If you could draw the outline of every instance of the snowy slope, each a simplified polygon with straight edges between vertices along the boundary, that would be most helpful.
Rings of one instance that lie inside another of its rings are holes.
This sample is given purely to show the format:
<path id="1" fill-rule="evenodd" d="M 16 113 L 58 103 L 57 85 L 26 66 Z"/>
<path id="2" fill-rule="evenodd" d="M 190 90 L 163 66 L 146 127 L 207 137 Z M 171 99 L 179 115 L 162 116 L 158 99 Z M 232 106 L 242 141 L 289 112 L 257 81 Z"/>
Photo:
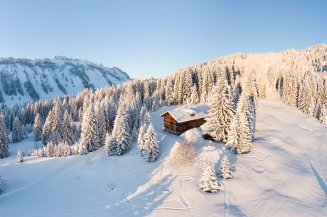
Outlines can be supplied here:
<path id="1" fill-rule="evenodd" d="M 17 103 L 27 102 L 33 99 L 48 99 L 67 94 L 74 95 L 85 88 L 100 88 L 105 86 L 109 86 L 123 82 L 130 79 L 128 75 L 117 67 L 109 68 L 88 61 L 57 56 L 52 59 L 43 59 L 31 60 L 25 59 L 3 58 L 0 59 L 0 91 L 2 94 L 6 104 L 10 106 Z M 32 92 L 34 88 L 35 93 Z"/>
<path id="2" fill-rule="evenodd" d="M 160 114 L 173 108 L 165 107 L 151 114 L 157 133 L 161 155 L 156 163 L 147 163 L 137 155 L 136 146 L 124 156 L 107 157 L 102 149 L 84 156 L 47 159 L 30 158 L 20 165 L 14 162 L 16 152 L 19 147 L 34 147 L 33 142 L 26 140 L 22 143 L 10 145 L 11 157 L 0 160 L 0 174 L 4 180 L 5 191 L 0 196 L 0 204 L 1 216 L 129 216 L 273 216 L 327 216 L 327 146 L 327 126 L 317 123 L 315 119 L 283 104 L 277 99 L 266 101 L 259 101 L 256 138 L 252 150 L 249 154 L 236 156 L 225 150 L 222 144 L 203 140 L 201 136 L 201 128 L 191 130 L 179 137 L 163 132 Z M 198 187 L 198 181 L 203 168 L 209 165 L 215 165 L 217 171 L 220 159 L 227 153 L 235 169 L 235 178 L 223 182 L 223 190 L 215 194 L 203 193 Z M 198 153 L 194 164 L 186 168 L 177 167 L 171 163 L 170 157 L 178 140 L 187 137 L 196 141 Z"/>

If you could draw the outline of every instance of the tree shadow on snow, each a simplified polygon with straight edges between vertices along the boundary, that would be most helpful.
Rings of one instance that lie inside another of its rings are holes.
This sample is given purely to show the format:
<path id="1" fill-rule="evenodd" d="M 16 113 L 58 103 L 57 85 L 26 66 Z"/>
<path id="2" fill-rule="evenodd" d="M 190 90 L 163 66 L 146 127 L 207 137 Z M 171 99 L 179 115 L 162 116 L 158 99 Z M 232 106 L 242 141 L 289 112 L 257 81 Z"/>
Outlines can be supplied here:
<path id="1" fill-rule="evenodd" d="M 327 187 L 324 181 L 316 170 L 310 162 L 310 166 L 314 175 L 316 178 L 318 183 L 326 196 L 327 196 Z"/>
<path id="2" fill-rule="evenodd" d="M 116 216 L 128 216 L 133 217 L 146 216 L 153 212 L 154 210 L 162 204 L 167 197 L 173 193 L 173 189 L 171 185 L 175 177 L 171 175 L 168 175 L 158 180 L 153 184 L 150 182 L 138 187 L 134 193 L 130 194 L 125 198 L 112 206 L 105 207 L 111 209 L 110 212 Z"/>
<path id="3" fill-rule="evenodd" d="M 233 213 L 233 216 L 243 217 L 247 217 L 247 215 L 237 206 L 233 204 L 229 204 L 229 211 L 232 215 Z"/>

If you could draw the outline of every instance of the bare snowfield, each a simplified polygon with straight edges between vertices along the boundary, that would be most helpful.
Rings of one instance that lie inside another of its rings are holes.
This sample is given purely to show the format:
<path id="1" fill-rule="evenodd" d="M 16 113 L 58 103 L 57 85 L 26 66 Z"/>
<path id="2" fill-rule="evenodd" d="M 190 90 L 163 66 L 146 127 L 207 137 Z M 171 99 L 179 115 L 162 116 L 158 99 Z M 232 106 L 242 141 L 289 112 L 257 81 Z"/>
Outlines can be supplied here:
<path id="1" fill-rule="evenodd" d="M 283 104 L 278 99 L 260 100 L 257 118 L 257 129 L 252 151 L 245 155 L 235 155 L 226 150 L 222 143 L 215 143 L 201 139 L 202 128 L 191 130 L 181 136 L 175 136 L 163 131 L 160 115 L 172 107 L 164 107 L 151 114 L 157 133 L 161 155 L 156 163 L 148 163 L 138 156 L 136 145 L 124 156 L 107 157 L 102 149 L 84 156 L 75 156 L 64 158 L 42 158 L 28 157 L 23 164 L 16 164 L 15 159 L 18 148 L 27 149 L 35 145 L 30 139 L 17 144 L 10 144 L 11 157 L 0 160 L 0 174 L 4 182 L 4 191 L 0 196 L 0 209 L 1 217 L 42 216 L 156 216 L 270 216 L 327 216 L 327 126 L 319 123 L 314 118 Z M 235 168 L 234 179 L 222 181 L 223 187 L 221 191 L 216 193 L 204 193 L 199 189 L 198 184 L 203 169 L 208 165 L 215 166 L 217 172 L 220 161 L 224 155 L 228 155 L 231 163 Z M 177 141 L 184 137 L 195 140 L 198 154 L 193 165 L 183 168 L 178 167 L 172 163 L 171 156 Z"/>

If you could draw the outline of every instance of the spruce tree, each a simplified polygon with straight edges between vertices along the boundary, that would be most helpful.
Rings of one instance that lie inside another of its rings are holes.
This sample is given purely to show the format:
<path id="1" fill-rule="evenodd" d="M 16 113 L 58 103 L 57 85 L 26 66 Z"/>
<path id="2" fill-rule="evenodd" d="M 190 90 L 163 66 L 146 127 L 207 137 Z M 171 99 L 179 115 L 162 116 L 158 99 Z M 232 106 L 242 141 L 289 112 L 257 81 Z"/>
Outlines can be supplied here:
<path id="1" fill-rule="evenodd" d="M 246 114 L 242 113 L 241 113 L 239 117 L 239 126 L 238 130 L 240 134 L 239 135 L 239 141 L 236 150 L 237 153 L 248 153 L 251 149 L 252 145 L 251 141 L 252 139 L 251 130 L 248 124 L 248 122 Z"/>
<path id="2" fill-rule="evenodd" d="M 19 149 L 17 153 L 16 160 L 17 163 L 22 163 L 23 161 L 23 155 L 20 149 Z"/>
<path id="3" fill-rule="evenodd" d="M 99 131 L 94 109 L 92 105 L 90 105 L 88 109 L 84 112 L 83 116 L 82 129 L 81 136 L 81 140 L 79 148 L 79 153 L 82 154 L 86 154 L 86 153 L 94 151 L 101 147 L 101 144 Z"/>
<path id="4" fill-rule="evenodd" d="M 105 144 L 106 134 L 107 133 L 106 129 L 106 125 L 105 114 L 104 107 L 99 105 L 99 106 L 96 110 L 96 118 L 97 126 L 99 133 L 101 147 L 102 146 Z"/>
<path id="5" fill-rule="evenodd" d="M 67 109 L 64 114 L 63 123 L 63 140 L 66 144 L 70 146 L 74 144 L 77 140 L 76 129 L 75 123 L 74 125 L 72 117 L 69 113 Z"/>
<path id="6" fill-rule="evenodd" d="M 236 153 L 246 153 L 250 151 L 252 146 L 251 142 L 252 138 L 251 130 L 249 124 L 248 119 L 246 113 L 244 113 L 240 110 L 238 110 L 232 122 L 230 129 L 228 133 L 228 139 L 226 145 L 226 146 Z"/>
<path id="7" fill-rule="evenodd" d="M 233 106 L 234 112 L 237 108 L 237 107 L 239 100 L 239 99 L 242 91 L 241 86 L 239 81 L 235 86 L 233 92 Z"/>
<path id="8" fill-rule="evenodd" d="M 37 113 L 35 117 L 33 128 L 34 141 L 40 141 L 42 138 L 42 128 L 41 117 L 39 113 Z"/>
<path id="9" fill-rule="evenodd" d="M 320 123 L 327 124 L 327 111 L 326 107 L 323 107 L 321 110 L 319 121 Z"/>
<path id="10" fill-rule="evenodd" d="M 8 157 L 9 154 L 8 139 L 7 133 L 4 121 L 4 118 L 2 113 L 0 113 L 0 159 Z"/>
<path id="11" fill-rule="evenodd" d="M 13 124 L 12 139 L 13 143 L 16 143 L 22 141 L 24 137 L 23 136 L 23 132 L 21 123 L 18 117 L 15 117 L 14 120 Z"/>
<path id="12" fill-rule="evenodd" d="M 208 166 L 204 171 L 201 178 L 200 183 L 200 188 L 205 192 L 209 192 L 211 193 L 219 191 L 221 188 L 221 184 L 217 182 L 217 178 L 214 170 L 212 167 Z"/>
<path id="13" fill-rule="evenodd" d="M 169 105 L 173 104 L 174 97 L 173 84 L 170 77 L 169 77 L 166 84 L 165 93 L 167 105 Z"/>
<path id="14" fill-rule="evenodd" d="M 48 142 L 50 142 L 51 132 L 52 134 L 52 128 L 53 114 L 54 114 L 52 110 L 49 111 L 51 112 L 49 112 L 47 117 L 46 118 L 43 128 L 42 133 L 42 143 L 44 146 L 47 145 Z"/>
<path id="15" fill-rule="evenodd" d="M 192 88 L 192 92 L 190 98 L 190 102 L 191 104 L 195 104 L 199 103 L 199 99 L 196 86 L 195 84 Z"/>
<path id="16" fill-rule="evenodd" d="M 241 95 L 238 106 L 237 111 L 240 115 L 240 113 L 244 113 L 246 117 L 248 124 L 247 124 L 250 128 L 251 137 L 251 141 L 253 139 L 255 130 L 256 122 L 256 106 L 254 100 L 255 100 L 253 97 L 249 96 L 244 93 L 244 94 Z"/>
<path id="17" fill-rule="evenodd" d="M 3 186 L 1 176 L 0 177 L 0 193 L 4 192 L 3 191 Z"/>
<path id="18" fill-rule="evenodd" d="M 153 162 L 158 158 L 159 154 L 159 148 L 158 143 L 156 137 L 155 131 L 152 122 L 147 129 L 146 133 L 144 135 L 144 144 L 142 152 L 142 155 L 145 160 L 149 162 Z"/>
<path id="19" fill-rule="evenodd" d="M 109 133 L 107 133 L 106 136 L 104 148 L 104 150 L 107 154 L 109 151 L 109 147 L 111 143 L 111 134 Z"/>
<path id="20" fill-rule="evenodd" d="M 226 142 L 225 146 L 233 151 L 235 151 L 239 142 L 239 138 L 240 134 L 238 130 L 239 126 L 239 115 L 237 112 L 234 116 L 229 129 L 227 143 Z"/>
<path id="21" fill-rule="evenodd" d="M 234 113 L 232 108 L 232 104 L 229 98 L 229 87 L 226 81 L 222 80 L 219 80 L 217 86 L 214 87 L 212 91 L 210 100 L 209 121 L 209 132 L 212 137 L 216 140 L 226 142 L 228 137 L 228 133 L 233 116 Z"/>
<path id="22" fill-rule="evenodd" d="M 137 125 L 139 124 L 135 124 L 133 127 L 132 134 L 132 142 L 134 142 L 138 140 L 138 137 L 139 129 Z"/>
<path id="23" fill-rule="evenodd" d="M 144 148 L 144 138 L 145 138 L 144 136 L 147 130 L 147 126 L 146 126 L 143 124 L 139 129 L 138 136 L 138 140 L 137 138 L 138 144 L 138 151 L 141 156 L 142 156 L 142 155 Z"/>
<path id="24" fill-rule="evenodd" d="M 51 142 L 55 145 L 59 144 L 58 143 L 63 141 L 63 128 L 64 130 L 63 123 L 63 115 L 61 105 L 59 100 L 55 105 L 53 109 L 52 124 L 51 130 L 51 134 L 50 139 L 51 137 Z"/>
<path id="25" fill-rule="evenodd" d="M 233 175 L 231 170 L 231 166 L 227 156 L 224 156 L 221 163 L 220 170 L 220 176 L 225 179 L 229 179 L 232 178 L 232 174 Z"/>
<path id="26" fill-rule="evenodd" d="M 190 99 L 192 91 L 192 89 L 191 91 L 193 83 L 192 80 L 192 76 L 191 71 L 188 70 L 182 73 L 182 80 L 183 78 L 181 85 L 182 83 L 182 94 L 181 92 L 182 98 L 182 102 L 185 103 Z"/>
<path id="27" fill-rule="evenodd" d="M 114 128 L 112 132 L 111 139 L 111 141 L 108 148 L 108 155 L 121 155 L 125 154 L 130 148 L 131 144 L 132 137 L 131 139 L 130 119 L 129 114 L 126 107 L 123 102 L 121 102 L 118 110 L 116 118 L 114 124 Z"/>

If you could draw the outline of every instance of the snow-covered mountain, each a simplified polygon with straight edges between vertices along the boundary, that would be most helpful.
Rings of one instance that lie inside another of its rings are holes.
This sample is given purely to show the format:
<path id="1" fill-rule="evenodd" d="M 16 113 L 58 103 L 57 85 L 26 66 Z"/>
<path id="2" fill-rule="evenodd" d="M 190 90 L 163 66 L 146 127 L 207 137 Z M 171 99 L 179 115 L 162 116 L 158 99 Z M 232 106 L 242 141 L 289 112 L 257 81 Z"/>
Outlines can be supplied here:
<path id="1" fill-rule="evenodd" d="M 26 102 L 32 100 L 53 98 L 58 96 L 67 95 L 74 95 L 85 88 L 100 88 L 105 86 L 109 86 L 123 82 L 130 79 L 129 75 L 117 67 L 109 68 L 102 65 L 93 63 L 88 61 L 57 56 L 52 59 L 40 59 L 32 60 L 26 59 L 4 58 L 0 58 L 0 103 L 5 103 L 9 106 L 14 104 Z"/>

